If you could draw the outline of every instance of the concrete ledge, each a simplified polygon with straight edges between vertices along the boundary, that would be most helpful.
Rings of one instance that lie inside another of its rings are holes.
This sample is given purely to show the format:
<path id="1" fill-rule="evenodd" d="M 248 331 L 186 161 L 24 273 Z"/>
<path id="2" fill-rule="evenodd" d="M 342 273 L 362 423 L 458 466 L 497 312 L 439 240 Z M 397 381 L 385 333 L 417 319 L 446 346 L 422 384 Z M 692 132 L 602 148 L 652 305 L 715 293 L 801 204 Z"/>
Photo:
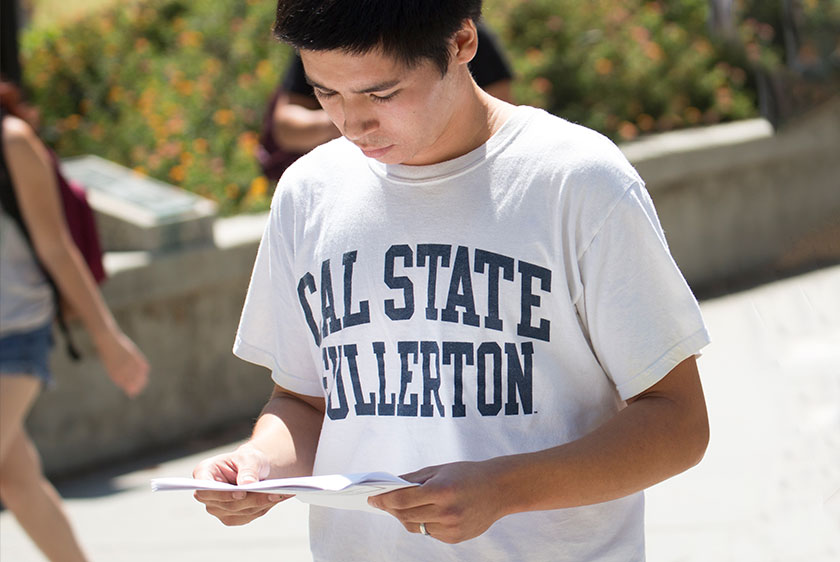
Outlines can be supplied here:
<path id="1" fill-rule="evenodd" d="M 96 214 L 101 238 L 106 251 L 156 250 L 169 250 L 195 244 L 205 244 L 210 241 L 217 208 L 214 202 L 184 190 L 177 188 L 96 156 L 89 155 L 62 160 L 62 169 L 66 175 L 86 188 L 88 199 Z"/>
<path id="2" fill-rule="evenodd" d="M 706 127 L 683 131 L 668 132 L 630 143 L 623 144 L 621 148 L 625 155 L 637 168 L 649 186 L 665 185 L 675 180 L 681 180 L 693 174 L 706 173 L 711 161 L 716 168 L 728 168 L 766 159 L 766 150 L 761 150 L 760 142 L 773 138 L 774 133 L 771 124 L 762 118 Z"/>
<path id="3" fill-rule="evenodd" d="M 840 261 L 840 249 L 825 246 L 840 229 L 840 97 L 773 134 L 768 122 L 757 120 L 660 135 L 644 141 L 623 145 L 622 149 L 645 180 L 656 206 L 673 254 L 693 288 L 701 292 L 732 279 L 753 274 L 796 269 L 816 260 L 830 263 Z"/>

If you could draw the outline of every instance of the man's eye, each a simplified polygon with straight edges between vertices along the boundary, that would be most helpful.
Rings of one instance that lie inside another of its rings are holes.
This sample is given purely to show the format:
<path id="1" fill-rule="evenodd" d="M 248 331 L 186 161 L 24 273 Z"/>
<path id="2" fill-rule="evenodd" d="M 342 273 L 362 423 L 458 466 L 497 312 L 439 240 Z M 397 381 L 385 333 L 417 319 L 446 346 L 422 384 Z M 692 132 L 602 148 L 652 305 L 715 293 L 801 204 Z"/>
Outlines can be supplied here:
<path id="1" fill-rule="evenodd" d="M 387 95 L 383 96 L 371 94 L 372 100 L 379 103 L 383 103 L 388 101 L 394 98 L 399 92 L 399 89 Z"/>
<path id="2" fill-rule="evenodd" d="M 314 89 L 314 91 L 317 97 L 326 99 L 332 97 L 336 95 L 335 92 L 326 92 L 318 89 Z"/>

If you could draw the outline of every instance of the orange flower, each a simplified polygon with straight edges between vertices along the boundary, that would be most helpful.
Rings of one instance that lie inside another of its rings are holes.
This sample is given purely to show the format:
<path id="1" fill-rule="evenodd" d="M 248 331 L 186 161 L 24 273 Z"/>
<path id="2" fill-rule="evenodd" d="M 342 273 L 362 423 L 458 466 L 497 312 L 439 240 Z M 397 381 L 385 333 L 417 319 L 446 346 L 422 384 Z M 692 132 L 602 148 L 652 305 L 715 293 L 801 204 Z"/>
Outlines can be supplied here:
<path id="1" fill-rule="evenodd" d="M 627 121 L 623 121 L 619 126 L 618 131 L 619 134 L 623 140 L 632 140 L 638 137 L 638 130 L 636 126 L 631 123 Z"/>
<path id="2" fill-rule="evenodd" d="M 540 50 L 536 48 L 528 48 L 525 54 L 530 64 L 539 65 L 544 59 L 544 53 Z"/>
<path id="3" fill-rule="evenodd" d="M 688 124 L 694 125 L 700 122 L 702 115 L 701 111 L 697 107 L 690 106 L 685 109 L 684 114 L 685 119 Z"/>
<path id="4" fill-rule="evenodd" d="M 608 59 L 602 57 L 596 60 L 595 65 L 595 69 L 596 73 L 602 76 L 605 76 L 611 73 L 613 69 L 613 63 Z"/>
<path id="5" fill-rule="evenodd" d="M 546 28 L 554 32 L 558 32 L 562 29 L 564 25 L 564 21 L 562 17 L 555 15 L 549 17 L 546 23 Z"/>
<path id="6" fill-rule="evenodd" d="M 268 189 L 268 180 L 263 176 L 258 176 L 252 180 L 248 192 L 248 196 L 252 198 L 260 198 L 264 197 L 267 193 Z"/>
<path id="7" fill-rule="evenodd" d="M 208 58 L 203 65 L 203 73 L 207 75 L 213 76 L 219 73 L 223 66 L 219 59 L 215 58 Z"/>
<path id="8" fill-rule="evenodd" d="M 662 14 L 664 10 L 660 2 L 656 1 L 652 1 L 654 2 L 648 2 L 645 7 L 649 9 L 653 12 L 657 14 Z"/>
<path id="9" fill-rule="evenodd" d="M 206 139 L 202 138 L 196 138 L 193 142 L 193 148 L 196 153 L 201 154 L 206 154 L 208 149 L 208 143 Z"/>
<path id="10" fill-rule="evenodd" d="M 631 37 L 636 41 L 641 44 L 647 43 L 650 39 L 650 32 L 645 28 L 637 25 L 630 28 L 630 33 Z"/>
<path id="11" fill-rule="evenodd" d="M 170 169 L 168 176 L 174 181 L 178 183 L 182 182 L 186 175 L 186 171 L 184 165 L 177 165 Z"/>
<path id="12" fill-rule="evenodd" d="M 545 77 L 540 76 L 533 79 L 531 83 L 531 87 L 537 92 L 541 94 L 546 94 L 550 92 L 553 88 L 550 80 Z"/>
<path id="13" fill-rule="evenodd" d="M 105 129 L 101 123 L 95 123 L 90 130 L 91 137 L 95 140 L 100 141 L 104 138 L 105 134 Z"/>
<path id="14" fill-rule="evenodd" d="M 240 134 L 237 139 L 238 145 L 245 151 L 250 153 L 256 150 L 258 143 L 258 136 L 255 132 L 251 131 L 247 131 Z"/>
<path id="15" fill-rule="evenodd" d="M 275 71 L 270 61 L 266 59 L 263 59 L 257 64 L 255 72 L 256 76 L 261 80 L 264 80 L 275 77 Z"/>
<path id="16" fill-rule="evenodd" d="M 663 59 L 665 54 L 663 48 L 658 44 L 653 42 L 649 42 L 644 45 L 643 49 L 647 57 L 655 62 L 659 62 Z"/>
<path id="17" fill-rule="evenodd" d="M 113 103 L 118 102 L 123 95 L 124 91 L 119 85 L 113 85 L 109 90 L 108 96 L 108 100 Z"/>
<path id="18" fill-rule="evenodd" d="M 187 30 L 182 32 L 178 36 L 178 42 L 181 47 L 196 47 L 200 45 L 203 38 L 203 34 L 197 31 Z"/>
<path id="19" fill-rule="evenodd" d="M 636 123 L 639 129 L 644 132 L 648 132 L 652 130 L 655 124 L 655 121 L 651 115 L 643 113 L 638 116 L 636 120 Z"/>
<path id="20" fill-rule="evenodd" d="M 715 100 L 718 107 L 724 111 L 728 111 L 732 107 L 733 103 L 733 94 L 730 88 L 723 86 L 717 88 L 715 92 Z"/>
<path id="21" fill-rule="evenodd" d="M 175 87 L 176 91 L 182 95 L 187 96 L 191 95 L 194 89 L 194 86 L 192 82 L 188 80 L 180 80 L 175 83 Z"/>
<path id="22" fill-rule="evenodd" d="M 63 124 L 65 130 L 76 130 L 81 123 L 81 118 L 78 114 L 73 114 L 64 119 Z"/>
<path id="23" fill-rule="evenodd" d="M 225 126 L 231 124 L 233 121 L 235 116 L 233 111 L 229 109 L 219 109 L 214 113 L 213 118 L 215 123 L 221 126 Z"/>

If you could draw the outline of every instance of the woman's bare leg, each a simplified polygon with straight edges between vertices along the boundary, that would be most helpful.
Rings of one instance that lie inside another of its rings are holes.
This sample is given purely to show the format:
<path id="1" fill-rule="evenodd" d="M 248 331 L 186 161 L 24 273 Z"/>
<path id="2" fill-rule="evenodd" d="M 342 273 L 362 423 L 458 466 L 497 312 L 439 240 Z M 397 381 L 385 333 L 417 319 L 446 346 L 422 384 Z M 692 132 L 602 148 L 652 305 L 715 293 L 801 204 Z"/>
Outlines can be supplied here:
<path id="1" fill-rule="evenodd" d="M 0 376 L 0 458 L 0 498 L 33 541 L 51 562 L 83 562 L 87 560 L 74 534 L 63 508 L 60 496 L 43 474 L 39 455 L 24 428 L 23 421 L 39 391 L 40 383 L 34 377 L 20 377 Z"/>
<path id="2" fill-rule="evenodd" d="M 0 466 L 6 457 L 7 450 L 23 427 L 24 421 L 41 389 L 41 382 L 35 376 L 15 375 L 0 375 Z"/>

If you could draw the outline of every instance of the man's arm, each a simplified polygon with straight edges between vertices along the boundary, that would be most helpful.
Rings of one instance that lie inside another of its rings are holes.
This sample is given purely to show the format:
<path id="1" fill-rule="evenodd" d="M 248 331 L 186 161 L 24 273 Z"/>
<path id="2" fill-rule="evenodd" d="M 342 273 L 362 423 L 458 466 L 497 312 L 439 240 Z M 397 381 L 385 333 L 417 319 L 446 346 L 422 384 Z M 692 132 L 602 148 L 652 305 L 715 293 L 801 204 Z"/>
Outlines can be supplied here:
<path id="1" fill-rule="evenodd" d="M 311 475 L 326 404 L 323 398 L 297 394 L 276 385 L 273 393 L 257 421 L 250 439 L 234 451 L 203 460 L 193 471 L 193 478 L 240 484 L 275 478 Z M 290 496 L 263 494 L 259 493 L 198 491 L 194 495 L 199 502 L 204 503 L 208 512 L 227 525 L 242 525 L 262 516 L 272 507 Z"/>
<path id="2" fill-rule="evenodd" d="M 275 106 L 273 114 L 272 132 L 275 142 L 285 150 L 303 154 L 322 144 L 339 137 L 340 133 L 316 100 L 309 96 L 292 92 L 280 96 Z"/>
<path id="3" fill-rule="evenodd" d="M 679 473 L 698 463 L 705 452 L 709 435 L 706 406 L 694 356 L 681 363 L 655 385 L 628 401 L 627 407 L 594 431 L 575 441 L 538 452 L 500 457 L 480 462 L 462 462 L 426 468 L 403 477 L 423 485 L 373 497 L 370 503 L 395 515 L 410 532 L 419 532 L 419 524 L 424 522 L 428 533 L 443 542 L 454 543 L 478 536 L 504 515 L 520 512 L 575 507 L 617 499 L 639 491 Z"/>

